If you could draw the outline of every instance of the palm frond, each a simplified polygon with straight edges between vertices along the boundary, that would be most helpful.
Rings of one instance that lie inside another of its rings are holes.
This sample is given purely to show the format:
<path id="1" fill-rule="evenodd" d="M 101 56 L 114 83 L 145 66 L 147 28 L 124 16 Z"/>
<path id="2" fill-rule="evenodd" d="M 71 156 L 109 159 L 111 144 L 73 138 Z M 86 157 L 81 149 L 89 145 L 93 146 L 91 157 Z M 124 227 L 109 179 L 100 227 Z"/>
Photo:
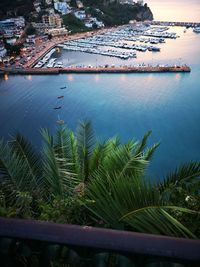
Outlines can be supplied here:
<path id="1" fill-rule="evenodd" d="M 66 194 L 71 194 L 73 190 L 76 183 L 75 175 L 70 171 L 68 167 L 72 165 L 68 162 L 67 162 L 66 158 L 59 158 L 55 151 L 54 146 L 53 138 L 46 129 L 42 129 L 42 135 L 45 142 L 44 141 L 43 152 L 43 169 L 44 167 L 43 175 L 43 179 L 42 181 L 49 192 L 53 193 L 54 195 L 62 197 Z"/>
<path id="2" fill-rule="evenodd" d="M 77 141 L 73 132 L 70 132 L 70 145 L 69 149 L 70 153 L 70 160 L 72 164 L 71 168 L 72 172 L 73 172 L 78 175 L 80 174 L 80 167 L 79 163 L 78 152 Z M 80 181 L 82 177 L 80 175 Z"/>
<path id="3" fill-rule="evenodd" d="M 182 184 L 185 183 L 192 184 L 196 181 L 200 182 L 200 162 L 191 162 L 183 165 L 178 168 L 172 173 L 170 174 L 159 183 L 159 188 L 161 192 L 163 192 L 168 188 L 171 186 L 178 186 L 181 182 Z"/>
<path id="4" fill-rule="evenodd" d="M 133 227 L 134 230 L 149 233 L 166 235 L 173 236 L 181 237 L 196 238 L 194 234 L 180 222 L 167 212 L 169 209 L 177 212 L 183 212 L 189 214 L 197 214 L 194 211 L 180 207 L 172 206 L 147 206 L 124 215 L 120 220 L 124 221 L 129 225 Z"/>
<path id="5" fill-rule="evenodd" d="M 111 150 L 110 151 L 104 159 L 103 162 L 103 168 L 105 168 L 110 175 L 113 173 L 118 173 L 121 175 L 125 175 L 123 174 L 135 176 L 136 175 L 143 174 L 146 166 L 147 166 L 148 162 L 144 160 L 141 156 L 136 156 L 132 155 L 132 151 L 130 148 L 125 145 L 121 145 L 116 148 Z"/>
<path id="6" fill-rule="evenodd" d="M 90 174 L 91 176 L 92 174 L 92 173 L 98 170 L 101 166 L 103 161 L 107 154 L 106 147 L 104 143 L 97 143 L 94 149 L 90 158 L 89 164 Z"/>
<path id="7" fill-rule="evenodd" d="M 27 141 L 21 134 L 17 133 L 13 140 L 9 142 L 9 145 L 11 149 L 11 153 L 15 153 L 17 156 L 23 160 L 26 167 L 27 168 L 23 171 L 26 172 L 27 180 L 29 180 L 31 189 L 34 190 L 34 188 L 37 188 L 38 177 L 40 177 L 42 173 L 42 169 L 38 155 L 34 152 L 32 144 Z"/>
<path id="8" fill-rule="evenodd" d="M 157 143 L 147 149 L 146 150 L 143 155 L 143 158 L 148 161 L 150 161 L 151 160 L 154 153 L 158 147 L 159 147 L 160 143 Z"/>
<path id="9" fill-rule="evenodd" d="M 2 139 L 0 142 L 0 174 L 1 180 L 0 178 L 1 185 L 4 189 L 4 191 L 8 197 L 9 201 L 14 202 L 15 200 L 16 192 L 19 191 L 26 191 L 30 190 L 30 182 L 28 178 L 27 180 L 27 164 L 22 157 L 19 156 L 16 152 L 12 151 L 9 145 Z"/>
<path id="10" fill-rule="evenodd" d="M 79 160 L 81 171 L 82 177 L 84 182 L 88 180 L 89 174 L 89 159 L 92 154 L 92 151 L 94 147 L 95 142 L 94 137 L 93 131 L 91 125 L 91 123 L 87 121 L 83 122 L 81 122 L 78 129 L 77 130 L 77 143 Z"/>
<path id="11" fill-rule="evenodd" d="M 172 210 L 176 212 L 183 212 L 191 214 L 196 214 L 196 212 L 180 207 L 166 205 L 161 199 L 159 191 L 156 186 L 142 179 L 138 176 L 133 178 L 125 176 L 126 177 L 119 177 L 116 173 L 115 178 L 108 175 L 103 177 L 95 177 L 89 185 L 88 184 L 87 196 L 89 200 L 86 204 L 91 212 L 110 226 L 114 228 L 120 228 L 127 227 L 135 231 L 158 234 L 161 234 L 174 236 L 195 238 L 195 236 L 182 224 L 170 214 L 166 210 Z"/>
<path id="12" fill-rule="evenodd" d="M 138 143 L 137 148 L 136 148 L 134 153 L 135 155 L 139 155 L 145 150 L 147 143 L 148 139 L 152 132 L 150 131 L 148 131 L 144 136 L 140 142 Z"/>
<path id="13" fill-rule="evenodd" d="M 60 158 L 69 158 L 69 144 L 70 136 L 69 138 L 70 133 L 68 129 L 66 127 L 60 126 L 57 130 L 56 132 L 55 145 L 54 145 L 56 153 L 57 153 Z"/>

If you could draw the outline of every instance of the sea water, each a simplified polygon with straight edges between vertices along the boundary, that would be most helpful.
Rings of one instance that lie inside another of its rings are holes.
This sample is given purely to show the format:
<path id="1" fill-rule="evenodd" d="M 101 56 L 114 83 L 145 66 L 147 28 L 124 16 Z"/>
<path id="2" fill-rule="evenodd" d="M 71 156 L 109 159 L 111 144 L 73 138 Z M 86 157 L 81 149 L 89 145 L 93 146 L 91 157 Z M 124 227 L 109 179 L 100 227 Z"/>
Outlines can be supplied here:
<path id="1" fill-rule="evenodd" d="M 146 2 L 151 9 L 153 13 L 155 21 L 156 20 L 166 21 L 170 21 L 193 22 L 200 22 L 200 0 L 146 0 L 143 2 Z"/>
<path id="2" fill-rule="evenodd" d="M 180 64 L 187 63 L 192 69 L 191 73 L 179 73 L 113 74 L 75 74 L 24 76 L 10 76 L 0 79 L 0 135 L 9 138 L 18 130 L 26 136 L 40 149 L 40 127 L 46 127 L 53 133 L 57 126 L 58 117 L 64 120 L 71 129 L 75 130 L 78 122 L 84 119 L 90 119 L 97 137 L 102 140 L 118 134 L 123 142 L 133 138 L 138 141 L 149 130 L 153 130 L 149 145 L 160 140 L 161 144 L 155 155 L 149 170 L 149 175 L 157 179 L 171 171 L 178 165 L 184 162 L 194 160 L 200 160 L 200 63 L 199 59 L 200 53 L 200 34 L 196 34 L 189 28 L 185 34 L 183 28 L 171 28 L 181 36 L 176 40 L 167 40 L 165 44 L 161 44 L 161 53 L 144 52 L 138 53 L 138 58 L 130 60 L 129 64 L 145 62 L 154 65 L 158 63 Z M 56 56 L 72 65 L 84 63 L 93 65 L 103 63 L 128 64 L 127 62 L 108 57 L 63 51 Z M 62 109 L 53 109 L 62 105 Z M 57 98 L 63 94 L 62 100 Z M 60 89 L 65 85 L 67 89 Z"/>

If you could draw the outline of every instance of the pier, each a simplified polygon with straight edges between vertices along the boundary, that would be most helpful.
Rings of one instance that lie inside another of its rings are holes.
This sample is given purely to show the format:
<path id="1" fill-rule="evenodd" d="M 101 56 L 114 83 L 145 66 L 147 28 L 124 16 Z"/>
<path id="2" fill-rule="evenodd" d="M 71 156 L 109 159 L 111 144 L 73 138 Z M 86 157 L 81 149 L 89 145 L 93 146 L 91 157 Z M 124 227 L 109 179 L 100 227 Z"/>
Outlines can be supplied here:
<path id="1" fill-rule="evenodd" d="M 31 68 L 21 69 L 5 69 L 0 71 L 3 71 L 5 75 L 6 74 L 17 75 L 29 75 L 56 74 L 61 74 L 65 73 L 72 74 L 90 74 L 111 73 L 163 73 L 169 72 L 174 73 L 186 73 L 191 72 L 191 68 L 190 67 L 186 65 L 178 66 L 175 65 L 171 66 L 161 66 L 163 65 L 152 66 L 146 65 L 148 66 L 132 66 L 128 67 L 128 66 L 117 67 L 113 66 L 111 67 L 107 66 L 103 67 L 79 67 L 57 68 L 47 68 L 35 69 Z"/>
<path id="2" fill-rule="evenodd" d="M 151 21 L 150 24 L 153 25 L 168 26 L 172 26 L 187 27 L 200 27 L 200 22 L 181 22 L 165 21 Z"/>

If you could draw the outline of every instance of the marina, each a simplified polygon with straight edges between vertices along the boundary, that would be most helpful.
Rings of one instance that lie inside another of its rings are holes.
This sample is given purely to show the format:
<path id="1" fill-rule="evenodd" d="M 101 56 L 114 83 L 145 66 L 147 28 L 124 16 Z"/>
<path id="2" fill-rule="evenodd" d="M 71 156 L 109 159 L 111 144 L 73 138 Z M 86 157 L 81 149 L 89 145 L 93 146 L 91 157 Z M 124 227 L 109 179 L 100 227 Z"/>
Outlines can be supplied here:
<path id="1" fill-rule="evenodd" d="M 63 62 L 56 62 L 56 59 L 50 57 L 53 55 L 57 48 L 62 50 L 80 52 L 105 56 L 113 57 L 125 60 L 137 58 L 137 52 L 161 52 L 161 45 L 166 42 L 166 39 L 176 39 L 179 37 L 175 32 L 171 32 L 169 27 L 163 26 L 152 26 L 148 24 L 141 23 L 137 23 L 133 25 L 132 24 L 118 27 L 113 29 L 109 29 L 99 33 L 94 33 L 84 37 L 80 37 L 76 39 L 65 41 L 56 45 L 53 49 L 49 51 L 46 55 L 33 65 L 34 68 L 53 68 L 51 67 L 59 68 L 63 68 L 68 67 L 63 64 Z"/>

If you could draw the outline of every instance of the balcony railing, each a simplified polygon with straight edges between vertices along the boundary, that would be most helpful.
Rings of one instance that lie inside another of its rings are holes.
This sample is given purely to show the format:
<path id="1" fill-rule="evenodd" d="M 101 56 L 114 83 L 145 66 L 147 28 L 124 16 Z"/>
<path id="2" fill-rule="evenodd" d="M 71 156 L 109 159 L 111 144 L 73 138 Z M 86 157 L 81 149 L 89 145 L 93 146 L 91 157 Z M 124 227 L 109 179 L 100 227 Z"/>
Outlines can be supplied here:
<path id="1" fill-rule="evenodd" d="M 200 267 L 200 240 L 193 240 L 160 236 L 130 232 L 81 226 L 57 224 L 48 222 L 4 218 L 0 218 L 0 267 L 15 266 L 68 266 L 72 267 L 81 266 L 97 266 L 101 267 L 108 266 L 128 266 L 143 267 L 174 266 L 178 267 L 185 266 L 189 267 L 191 266 Z"/>

